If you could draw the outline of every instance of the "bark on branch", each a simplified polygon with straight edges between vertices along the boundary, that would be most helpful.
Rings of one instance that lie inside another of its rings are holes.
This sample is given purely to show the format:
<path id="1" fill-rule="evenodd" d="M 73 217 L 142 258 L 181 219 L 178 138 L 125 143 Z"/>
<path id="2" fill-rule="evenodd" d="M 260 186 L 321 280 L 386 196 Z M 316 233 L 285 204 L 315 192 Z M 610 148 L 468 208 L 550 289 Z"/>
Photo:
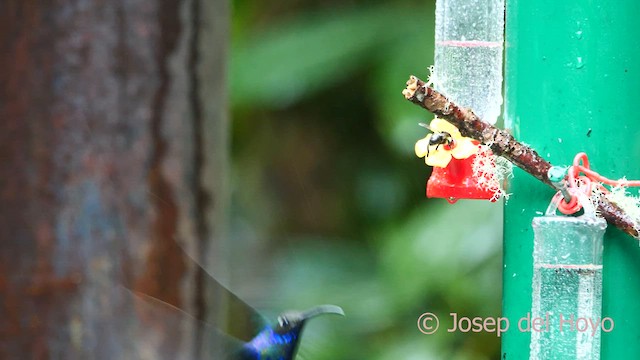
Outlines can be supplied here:
<path id="1" fill-rule="evenodd" d="M 502 156 L 547 185 L 559 190 L 549 179 L 547 174 L 552 165 L 531 148 L 519 142 L 509 133 L 482 121 L 472 110 L 460 107 L 448 99 L 442 94 L 429 86 L 423 81 L 412 75 L 407 83 L 407 88 L 402 92 L 406 99 L 431 112 L 441 118 L 446 120 L 458 128 L 463 136 L 475 139 L 490 147 L 495 154 Z M 609 223 L 619 228 L 626 233 L 636 238 L 639 238 L 638 228 L 633 219 L 614 203 L 601 196 L 598 202 L 598 211 Z"/>

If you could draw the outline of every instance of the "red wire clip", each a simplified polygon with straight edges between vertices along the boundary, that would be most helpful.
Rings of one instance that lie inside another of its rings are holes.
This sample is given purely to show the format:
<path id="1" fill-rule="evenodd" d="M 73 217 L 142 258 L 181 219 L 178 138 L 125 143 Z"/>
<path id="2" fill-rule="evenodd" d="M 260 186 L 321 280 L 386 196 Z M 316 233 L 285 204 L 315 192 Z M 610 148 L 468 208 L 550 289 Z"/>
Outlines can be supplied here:
<path id="1" fill-rule="evenodd" d="M 568 170 L 568 184 L 571 197 L 570 201 L 564 201 L 564 197 L 561 191 L 555 194 L 552 200 L 557 202 L 559 211 L 566 215 L 574 214 L 582 208 L 581 204 L 578 200 L 578 194 L 583 193 L 588 199 L 595 187 L 603 193 L 609 193 L 609 191 L 603 184 L 614 186 L 625 186 L 636 187 L 640 186 L 640 181 L 616 180 L 612 180 L 605 177 L 590 169 L 590 165 L 586 153 L 582 152 L 576 155 L 574 159 L 573 164 Z"/>

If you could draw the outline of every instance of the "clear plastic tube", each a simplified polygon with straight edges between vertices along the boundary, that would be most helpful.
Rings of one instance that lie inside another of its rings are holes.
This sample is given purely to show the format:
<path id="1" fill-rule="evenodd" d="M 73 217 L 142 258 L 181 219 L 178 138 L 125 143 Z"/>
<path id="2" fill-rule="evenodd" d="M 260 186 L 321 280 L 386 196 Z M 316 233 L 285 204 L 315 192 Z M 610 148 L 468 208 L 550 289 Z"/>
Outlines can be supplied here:
<path id="1" fill-rule="evenodd" d="M 504 0 L 437 0 L 436 5 L 435 58 L 434 71 L 432 78 L 433 85 L 458 105 L 470 108 L 483 120 L 494 125 L 500 113 L 502 101 L 502 66 L 504 34 Z"/>
<path id="2" fill-rule="evenodd" d="M 606 227 L 605 220 L 596 216 L 595 211 L 585 196 L 582 202 L 585 211 L 584 215 L 578 217 L 560 216 L 555 215 L 556 206 L 550 206 L 545 216 L 534 218 L 533 222 L 534 238 L 531 327 L 530 360 L 565 359 L 595 360 L 600 358 L 600 338 L 602 327 L 612 326 L 601 319 L 603 237 Z M 538 326 L 532 326 L 537 321 Z"/>

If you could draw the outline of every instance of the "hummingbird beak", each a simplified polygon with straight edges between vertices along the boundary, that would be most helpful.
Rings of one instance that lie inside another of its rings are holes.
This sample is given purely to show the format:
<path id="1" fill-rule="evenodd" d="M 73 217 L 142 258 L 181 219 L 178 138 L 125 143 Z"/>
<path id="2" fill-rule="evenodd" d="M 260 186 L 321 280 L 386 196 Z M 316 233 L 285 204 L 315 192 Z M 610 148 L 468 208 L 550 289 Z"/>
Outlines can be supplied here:
<path id="1" fill-rule="evenodd" d="M 305 311 L 301 315 L 304 320 L 307 320 L 316 316 L 324 314 L 335 314 L 345 316 L 343 309 L 341 307 L 333 305 L 320 305 Z"/>

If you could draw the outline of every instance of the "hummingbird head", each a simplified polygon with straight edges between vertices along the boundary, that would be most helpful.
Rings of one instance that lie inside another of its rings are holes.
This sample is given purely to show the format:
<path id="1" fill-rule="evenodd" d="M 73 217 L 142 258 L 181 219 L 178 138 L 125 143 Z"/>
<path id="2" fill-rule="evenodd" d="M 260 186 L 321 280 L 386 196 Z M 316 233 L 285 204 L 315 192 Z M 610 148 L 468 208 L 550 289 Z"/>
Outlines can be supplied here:
<path id="1" fill-rule="evenodd" d="M 344 316 L 344 311 L 340 307 L 333 305 L 322 305 L 303 311 L 288 311 L 283 313 L 277 318 L 278 324 L 274 327 L 274 331 L 279 334 L 284 334 L 292 332 L 299 332 L 307 320 L 322 314 L 335 314 Z"/>
<path id="2" fill-rule="evenodd" d="M 344 312 L 340 307 L 332 305 L 321 305 L 305 311 L 288 311 L 282 314 L 278 318 L 278 322 L 275 326 L 266 328 L 253 339 L 243 347 L 242 359 L 260 359 L 275 358 L 279 359 L 290 360 L 294 358 L 300 338 L 300 334 L 306 321 L 321 314 L 336 314 L 344 316 Z"/>

